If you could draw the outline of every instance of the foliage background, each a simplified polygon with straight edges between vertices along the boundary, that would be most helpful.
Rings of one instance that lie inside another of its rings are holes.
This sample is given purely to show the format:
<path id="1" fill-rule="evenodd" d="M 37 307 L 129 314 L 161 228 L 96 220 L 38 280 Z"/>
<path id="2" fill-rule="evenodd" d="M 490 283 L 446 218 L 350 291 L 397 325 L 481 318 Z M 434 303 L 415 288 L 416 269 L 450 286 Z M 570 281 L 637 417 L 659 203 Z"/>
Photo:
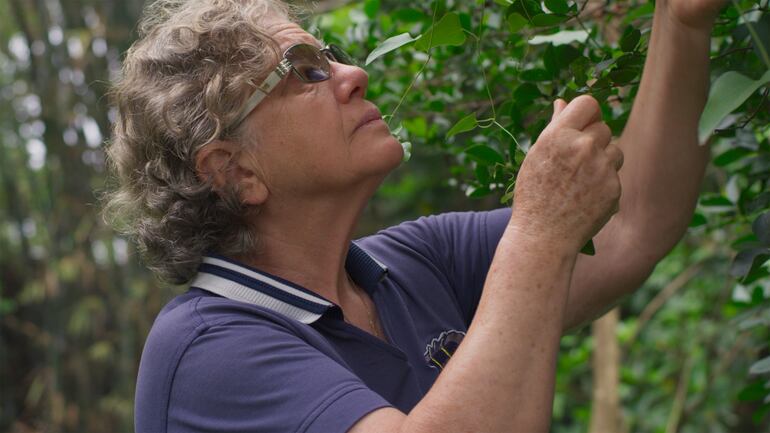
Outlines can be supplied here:
<path id="1" fill-rule="evenodd" d="M 132 245 L 106 228 L 98 215 L 98 193 L 105 184 L 103 141 L 109 134 L 112 113 L 103 94 L 119 70 L 121 55 L 133 41 L 141 0 L 0 0 L 0 431 L 131 431 L 134 382 L 143 341 L 160 306 L 184 288 L 162 286 L 140 264 Z M 462 209 L 489 209 L 507 202 L 510 183 L 526 150 L 546 124 L 553 99 L 591 92 L 601 102 L 605 119 L 619 135 L 630 110 L 647 50 L 653 4 L 635 1 L 427 1 L 368 0 L 344 5 L 309 19 L 308 26 L 329 42 L 340 42 L 362 60 L 387 38 L 405 33 L 425 37 L 373 61 L 367 68 L 370 75 L 369 95 L 386 114 L 400 107 L 389 123 L 411 147 L 412 159 L 392 174 L 371 202 L 359 230 L 361 234 L 423 214 Z M 646 285 L 619 307 L 620 322 L 614 328 L 619 384 L 615 389 L 622 420 L 616 431 L 651 432 L 768 431 L 768 339 L 770 280 L 764 263 L 770 255 L 770 237 L 764 212 L 769 207 L 770 143 L 768 84 L 763 84 L 721 123 L 711 143 L 714 155 L 690 233 L 658 267 Z M 770 49 L 770 16 L 767 0 L 733 2 L 723 10 L 712 36 L 712 80 L 731 70 L 758 80 L 770 67 L 761 60 Z M 591 362 L 596 340 L 588 327 L 563 338 L 552 431 L 588 431 L 594 399 Z"/>

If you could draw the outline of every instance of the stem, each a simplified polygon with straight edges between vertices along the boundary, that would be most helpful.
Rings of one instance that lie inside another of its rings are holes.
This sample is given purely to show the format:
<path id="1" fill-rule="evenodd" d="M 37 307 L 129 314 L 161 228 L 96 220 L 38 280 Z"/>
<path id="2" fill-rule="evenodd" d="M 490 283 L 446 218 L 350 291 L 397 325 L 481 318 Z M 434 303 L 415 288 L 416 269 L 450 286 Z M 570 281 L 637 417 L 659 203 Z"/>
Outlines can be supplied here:
<path id="1" fill-rule="evenodd" d="M 484 2 L 482 7 L 480 21 L 479 23 L 478 34 L 476 38 L 476 52 L 477 62 L 478 60 L 488 98 L 490 102 L 492 113 L 492 117 L 496 118 L 495 104 L 493 99 L 489 88 L 489 84 L 486 76 L 485 69 L 481 61 L 481 57 L 480 44 L 481 43 L 484 26 L 484 21 L 486 6 L 486 2 Z"/>
<path id="2" fill-rule="evenodd" d="M 498 127 L 512 139 L 516 145 L 517 149 L 521 149 L 519 143 L 513 134 L 509 131 L 496 120 L 495 119 L 492 123 Z M 513 159 L 513 155 L 511 155 L 512 160 Z"/>
<path id="3" fill-rule="evenodd" d="M 397 105 L 389 115 L 388 121 L 388 125 L 390 128 L 390 123 L 403 102 L 417 80 L 429 63 L 432 57 L 432 44 L 433 36 L 435 31 L 434 27 L 436 22 L 436 17 L 438 5 L 438 0 L 434 4 L 429 42 L 427 51 L 428 57 L 403 93 Z"/>

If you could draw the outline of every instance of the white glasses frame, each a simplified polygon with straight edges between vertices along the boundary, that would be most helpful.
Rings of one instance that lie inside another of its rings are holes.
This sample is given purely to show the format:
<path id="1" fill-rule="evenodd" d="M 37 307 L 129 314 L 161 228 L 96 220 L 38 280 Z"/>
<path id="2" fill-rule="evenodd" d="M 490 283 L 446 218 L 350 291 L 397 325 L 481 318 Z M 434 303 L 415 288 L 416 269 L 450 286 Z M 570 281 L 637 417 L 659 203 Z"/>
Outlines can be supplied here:
<path id="1" fill-rule="evenodd" d="M 289 51 L 298 46 L 307 45 L 317 50 L 323 54 L 327 64 L 330 60 L 338 63 L 351 64 L 356 64 L 340 60 L 334 52 L 338 50 L 349 58 L 344 60 L 353 60 L 340 48 L 335 45 L 331 44 L 319 49 L 316 46 L 304 43 L 300 43 L 293 45 L 286 49 L 282 59 L 273 71 L 257 86 L 255 91 L 245 103 L 240 113 L 233 123 L 227 129 L 231 130 L 237 128 L 243 121 L 270 92 L 279 84 L 282 79 L 292 71 L 294 71 L 296 76 L 304 82 L 320 82 L 328 80 L 331 76 L 331 67 L 329 70 L 329 77 L 317 80 L 306 80 L 294 67 L 291 62 L 286 56 Z"/>

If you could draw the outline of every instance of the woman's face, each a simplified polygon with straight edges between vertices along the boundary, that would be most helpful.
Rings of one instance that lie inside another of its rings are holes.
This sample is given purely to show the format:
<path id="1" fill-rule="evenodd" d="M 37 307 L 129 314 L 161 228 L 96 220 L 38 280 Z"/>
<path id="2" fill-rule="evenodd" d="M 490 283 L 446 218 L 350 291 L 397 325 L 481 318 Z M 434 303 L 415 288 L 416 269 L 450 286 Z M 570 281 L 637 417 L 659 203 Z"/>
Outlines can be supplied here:
<path id="1" fill-rule="evenodd" d="M 402 148 L 381 119 L 370 121 L 360 126 L 363 119 L 370 118 L 376 107 L 364 98 L 368 83 L 368 75 L 359 67 L 330 62 L 332 72 L 330 80 L 314 83 L 304 83 L 293 73 L 288 74 L 245 120 L 247 130 L 254 138 L 252 151 L 254 163 L 269 191 L 270 196 L 291 194 L 296 197 L 351 191 L 362 186 L 376 188 L 387 173 L 399 165 L 403 155 Z M 277 20 L 269 26 L 269 30 L 280 45 L 281 53 L 295 43 L 305 43 L 320 47 L 320 42 L 292 22 Z"/>

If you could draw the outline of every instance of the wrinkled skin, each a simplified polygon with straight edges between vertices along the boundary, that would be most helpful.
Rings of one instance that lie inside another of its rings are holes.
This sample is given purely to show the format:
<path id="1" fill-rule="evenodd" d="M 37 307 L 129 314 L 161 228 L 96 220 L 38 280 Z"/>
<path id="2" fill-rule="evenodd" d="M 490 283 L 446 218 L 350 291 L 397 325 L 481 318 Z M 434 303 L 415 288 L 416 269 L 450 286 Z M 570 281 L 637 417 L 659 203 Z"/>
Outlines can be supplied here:
<path id="1" fill-rule="evenodd" d="M 524 160 L 515 186 L 513 212 L 510 224 L 518 230 L 547 241 L 570 242 L 574 248 L 579 248 L 601 229 L 617 210 L 621 189 L 618 172 L 623 162 L 623 156 L 618 147 L 611 143 L 611 130 L 602 120 L 598 102 L 590 96 L 580 96 L 567 105 L 561 100 L 556 101 L 553 119 L 543 132 Z"/>

